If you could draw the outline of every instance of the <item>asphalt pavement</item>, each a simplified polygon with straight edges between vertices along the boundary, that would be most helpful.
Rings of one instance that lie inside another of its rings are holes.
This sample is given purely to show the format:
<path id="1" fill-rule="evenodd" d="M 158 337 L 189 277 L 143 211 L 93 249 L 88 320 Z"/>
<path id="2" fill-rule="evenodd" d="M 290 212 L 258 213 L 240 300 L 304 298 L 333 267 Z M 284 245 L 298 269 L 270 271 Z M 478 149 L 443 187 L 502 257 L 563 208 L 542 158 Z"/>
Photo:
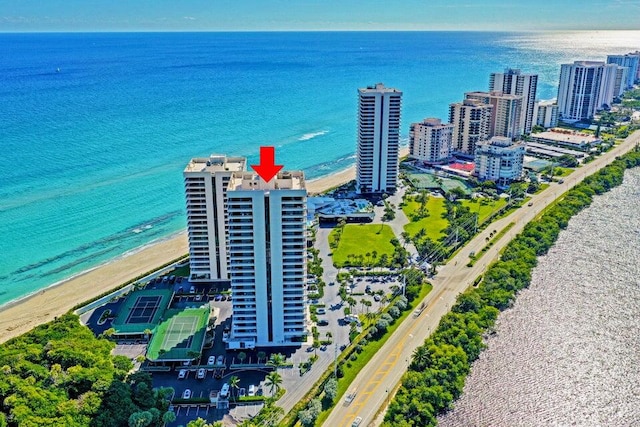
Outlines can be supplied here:
<path id="1" fill-rule="evenodd" d="M 479 253 L 486 244 L 485 238 L 490 234 L 488 229 L 481 232 L 459 251 L 446 265 L 441 267 L 437 275 L 432 281 L 434 288 L 423 301 L 426 307 L 418 317 L 409 316 L 357 376 L 348 389 L 357 389 L 357 396 L 348 406 L 339 401 L 323 426 L 337 427 L 350 426 L 356 417 L 362 417 L 361 426 L 379 425 L 382 421 L 382 414 L 376 418 L 379 410 L 387 405 L 393 391 L 408 368 L 413 351 L 426 339 L 437 326 L 442 316 L 447 313 L 455 302 L 457 295 L 470 286 L 476 278 L 485 272 L 487 266 L 497 259 L 504 246 L 547 206 L 576 184 L 614 160 L 618 156 L 629 151 L 640 142 L 640 132 L 635 132 L 621 144 L 587 164 L 582 166 L 565 178 L 563 184 L 553 183 L 545 190 L 531 198 L 531 206 L 525 205 L 509 215 L 494 222 L 489 228 L 499 232 L 513 222 L 515 225 L 493 245 L 489 251 L 471 267 L 466 267 L 471 252 Z"/>

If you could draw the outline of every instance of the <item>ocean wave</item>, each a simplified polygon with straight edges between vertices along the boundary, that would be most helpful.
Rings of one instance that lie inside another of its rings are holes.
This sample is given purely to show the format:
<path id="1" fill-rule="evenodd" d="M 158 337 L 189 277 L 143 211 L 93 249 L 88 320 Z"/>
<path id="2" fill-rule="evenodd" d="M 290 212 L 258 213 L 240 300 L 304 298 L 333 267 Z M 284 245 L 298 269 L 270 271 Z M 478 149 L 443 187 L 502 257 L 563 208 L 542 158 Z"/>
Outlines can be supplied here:
<path id="1" fill-rule="evenodd" d="M 296 140 L 300 141 L 307 141 L 326 134 L 330 131 L 325 130 L 317 132 L 307 133 L 303 135 Z"/>

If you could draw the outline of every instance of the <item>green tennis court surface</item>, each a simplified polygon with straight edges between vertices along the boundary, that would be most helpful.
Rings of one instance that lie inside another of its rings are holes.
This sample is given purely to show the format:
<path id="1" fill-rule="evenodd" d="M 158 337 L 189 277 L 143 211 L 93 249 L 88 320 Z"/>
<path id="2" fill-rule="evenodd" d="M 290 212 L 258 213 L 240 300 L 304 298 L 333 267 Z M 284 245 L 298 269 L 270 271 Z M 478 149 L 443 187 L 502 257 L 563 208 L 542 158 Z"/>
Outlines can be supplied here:
<path id="1" fill-rule="evenodd" d="M 131 292 L 126 298 L 115 319 L 113 320 L 112 325 L 118 335 L 130 335 L 143 334 L 146 329 L 153 329 L 160 321 L 171 299 L 172 291 L 167 289 L 145 289 Z"/>
<path id="2" fill-rule="evenodd" d="M 207 323 L 209 319 L 210 310 L 207 306 L 202 308 L 189 308 L 181 310 L 165 310 L 164 319 L 157 327 L 153 335 L 147 353 L 147 358 L 152 361 L 162 360 L 167 361 L 173 360 L 175 361 L 193 359 L 201 352 L 204 341 Z"/>

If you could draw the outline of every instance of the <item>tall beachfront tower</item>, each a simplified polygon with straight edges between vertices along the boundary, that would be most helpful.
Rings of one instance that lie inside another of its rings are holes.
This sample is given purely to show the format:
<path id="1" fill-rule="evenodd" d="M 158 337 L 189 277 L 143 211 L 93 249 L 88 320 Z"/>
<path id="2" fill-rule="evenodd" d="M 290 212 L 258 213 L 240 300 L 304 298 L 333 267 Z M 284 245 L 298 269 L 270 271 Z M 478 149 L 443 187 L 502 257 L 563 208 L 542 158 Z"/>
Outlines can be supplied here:
<path id="1" fill-rule="evenodd" d="M 491 120 L 489 132 L 490 137 L 499 136 L 515 139 L 522 135 L 523 131 L 521 120 L 522 101 L 523 97 L 519 95 L 505 94 L 501 92 L 469 92 L 464 94 L 466 99 L 475 99 L 487 104 L 492 105 Z"/>
<path id="2" fill-rule="evenodd" d="M 454 126 L 448 123 L 442 123 L 440 119 L 436 118 L 425 118 L 422 122 L 410 124 L 410 140 L 409 145 L 410 153 L 410 157 L 428 164 L 436 164 L 445 162 L 450 158 L 451 152 L 452 137 Z"/>
<path id="3" fill-rule="evenodd" d="M 640 53 L 631 53 L 623 55 L 607 55 L 607 64 L 615 64 L 621 67 L 627 67 L 629 70 L 626 76 L 625 89 L 629 89 L 633 88 L 634 83 L 636 79 L 640 74 Z"/>
<path id="4" fill-rule="evenodd" d="M 233 296 L 233 311 L 231 335 L 227 342 L 229 349 L 298 345 L 307 333 L 305 326 L 306 235 L 306 200 L 307 194 L 303 172 L 298 171 L 280 173 L 267 183 L 252 172 L 235 173 L 230 180 L 227 193 L 228 231 L 228 242 L 231 285 Z"/>
<path id="5" fill-rule="evenodd" d="M 599 110 L 612 103 L 615 96 L 615 83 L 618 65 L 595 61 L 576 61 L 572 64 L 562 64 L 561 68 L 558 95 L 558 101 L 559 115 L 562 120 L 569 122 L 574 122 L 591 118 Z"/>
<path id="6" fill-rule="evenodd" d="M 357 192 L 362 193 L 371 193 L 394 192 L 397 185 L 399 152 L 399 138 L 402 92 L 396 89 L 385 87 L 381 82 L 373 86 L 359 89 L 357 161 Z"/>
<path id="7" fill-rule="evenodd" d="M 246 159 L 241 157 L 227 157 L 223 155 L 212 155 L 207 158 L 193 158 L 188 164 L 183 172 L 186 200 L 190 263 L 190 280 L 194 282 L 208 282 L 229 279 L 228 270 L 228 255 L 226 247 L 226 213 L 225 208 L 227 187 L 232 173 L 244 171 L 246 167 Z"/>
<path id="8" fill-rule="evenodd" d="M 535 121 L 534 113 L 538 78 L 538 74 L 522 74 L 519 69 L 512 69 L 508 68 L 502 73 L 491 73 L 490 77 L 489 88 L 489 92 L 501 92 L 505 94 L 518 95 L 522 96 L 522 103 L 520 120 L 520 124 L 524 133 L 530 133 Z"/>
<path id="9" fill-rule="evenodd" d="M 452 150 L 460 155 L 473 157 L 476 144 L 489 138 L 493 106 L 476 99 L 467 99 L 462 102 L 450 104 L 449 113 L 449 122 L 454 126 L 452 137 Z"/>

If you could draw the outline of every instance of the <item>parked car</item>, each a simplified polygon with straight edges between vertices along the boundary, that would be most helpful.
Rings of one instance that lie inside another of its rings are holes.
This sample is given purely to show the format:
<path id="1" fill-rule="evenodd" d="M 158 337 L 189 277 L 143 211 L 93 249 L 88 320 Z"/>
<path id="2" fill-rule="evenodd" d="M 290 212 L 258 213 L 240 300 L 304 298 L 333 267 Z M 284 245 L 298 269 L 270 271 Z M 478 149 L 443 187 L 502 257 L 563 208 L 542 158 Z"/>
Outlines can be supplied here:
<path id="1" fill-rule="evenodd" d="M 228 383 L 224 383 L 222 387 L 220 392 L 220 396 L 223 398 L 227 398 L 229 394 L 229 385 Z"/>
<path id="2" fill-rule="evenodd" d="M 219 365 L 225 364 L 224 363 L 224 355 L 218 355 L 216 360 L 216 364 Z"/>
<path id="3" fill-rule="evenodd" d="M 188 291 L 192 294 L 196 293 L 195 292 L 195 286 L 192 285 L 190 288 L 190 291 Z"/>
<path id="4" fill-rule="evenodd" d="M 256 394 L 256 386 L 252 384 L 251 384 L 248 389 L 248 396 L 255 396 Z"/>
<path id="5" fill-rule="evenodd" d="M 317 308 L 316 311 L 317 314 L 322 315 L 326 314 L 326 309 L 321 307 L 319 308 Z"/>
<path id="6" fill-rule="evenodd" d="M 179 370 L 178 379 L 182 379 L 186 378 L 187 374 L 187 370 L 185 369 L 181 369 Z"/>
<path id="7" fill-rule="evenodd" d="M 219 294 L 214 297 L 214 301 L 217 301 L 218 302 L 222 300 L 222 296 L 223 295 Z"/>
<path id="8" fill-rule="evenodd" d="M 184 399 L 190 399 L 192 394 L 190 389 L 185 389 L 182 395 L 183 400 Z"/>
<path id="9" fill-rule="evenodd" d="M 246 389 L 244 388 L 240 388 L 239 391 L 239 397 L 241 398 L 246 396 Z"/>
<path id="10" fill-rule="evenodd" d="M 199 368 L 197 372 L 197 378 L 200 379 L 204 379 L 206 375 L 206 369 L 202 368 Z"/>
<path id="11" fill-rule="evenodd" d="M 214 369 L 214 373 L 213 377 L 216 379 L 221 379 L 223 376 L 224 370 L 222 369 L 216 369 L 215 371 Z"/>
<path id="12" fill-rule="evenodd" d="M 380 295 L 376 294 L 375 296 L 374 294 L 374 300 L 377 302 L 379 302 L 381 299 Z"/>
<path id="13" fill-rule="evenodd" d="M 207 361 L 207 365 L 214 365 L 215 363 L 215 359 L 216 359 L 214 355 L 213 355 L 209 356 L 209 357 Z"/>
<path id="14" fill-rule="evenodd" d="M 328 325 L 329 322 L 327 320 L 323 319 L 321 321 L 320 319 L 317 323 L 318 326 L 324 326 Z"/>
<path id="15" fill-rule="evenodd" d="M 202 296 L 201 294 L 197 294 L 195 297 L 195 301 L 200 301 L 202 300 Z"/>

